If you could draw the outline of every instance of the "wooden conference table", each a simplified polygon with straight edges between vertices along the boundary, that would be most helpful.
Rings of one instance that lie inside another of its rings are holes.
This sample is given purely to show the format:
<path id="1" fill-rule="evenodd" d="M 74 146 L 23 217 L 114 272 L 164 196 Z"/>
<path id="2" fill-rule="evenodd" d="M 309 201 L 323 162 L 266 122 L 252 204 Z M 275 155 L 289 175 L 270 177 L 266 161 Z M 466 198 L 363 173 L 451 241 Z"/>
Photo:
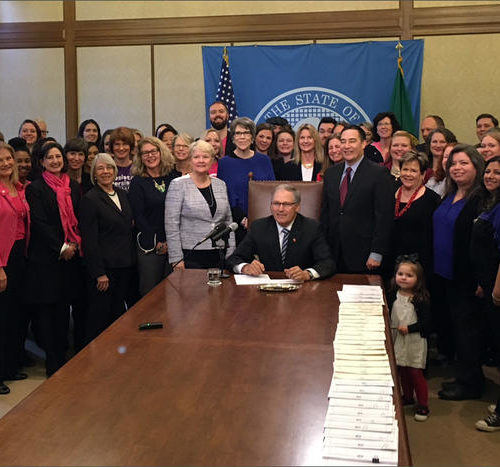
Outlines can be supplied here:
<path id="1" fill-rule="evenodd" d="M 206 271 L 191 270 L 174 272 L 112 326 L 0 420 L 0 465 L 321 465 L 323 425 L 328 404 L 327 395 L 332 376 L 333 340 L 338 311 L 338 300 L 335 292 L 344 283 L 378 283 L 378 277 L 338 275 L 328 280 L 305 283 L 299 291 L 286 294 L 265 294 L 253 286 L 236 286 L 232 277 L 216 289 L 206 286 Z M 411 465 L 406 428 L 398 393 L 396 407 L 400 430 L 399 465 Z M 163 321 L 164 329 L 137 331 L 138 324 L 147 321 Z M 390 345 L 389 354 L 393 367 L 394 356 Z"/>

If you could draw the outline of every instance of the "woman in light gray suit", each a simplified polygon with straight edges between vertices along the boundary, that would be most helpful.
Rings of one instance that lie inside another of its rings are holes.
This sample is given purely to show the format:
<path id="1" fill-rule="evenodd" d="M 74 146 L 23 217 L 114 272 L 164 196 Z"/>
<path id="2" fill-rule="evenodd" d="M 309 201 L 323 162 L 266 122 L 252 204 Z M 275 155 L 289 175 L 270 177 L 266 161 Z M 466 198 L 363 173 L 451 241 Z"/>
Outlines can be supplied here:
<path id="1" fill-rule="evenodd" d="M 189 156 L 192 170 L 189 174 L 172 180 L 167 193 L 165 205 L 165 226 L 168 248 L 169 262 L 178 269 L 191 268 L 201 269 L 219 266 L 219 251 L 212 248 L 211 240 L 206 241 L 193 251 L 193 247 L 205 237 L 217 224 L 222 223 L 229 225 L 232 221 L 231 211 L 228 200 L 226 184 L 220 179 L 210 177 L 209 170 L 215 159 L 214 150 L 209 143 L 200 140 L 190 145 Z M 230 233 L 228 255 L 234 250 L 234 234 Z M 218 245 L 222 245 L 223 241 L 218 241 Z"/>

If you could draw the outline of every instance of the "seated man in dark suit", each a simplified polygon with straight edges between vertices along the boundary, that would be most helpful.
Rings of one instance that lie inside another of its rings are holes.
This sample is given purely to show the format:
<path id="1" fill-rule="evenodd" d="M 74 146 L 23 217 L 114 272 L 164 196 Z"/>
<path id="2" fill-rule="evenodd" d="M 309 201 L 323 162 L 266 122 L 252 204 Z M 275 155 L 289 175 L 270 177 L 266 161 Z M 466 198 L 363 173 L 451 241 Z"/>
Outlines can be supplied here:
<path id="1" fill-rule="evenodd" d="M 265 271 L 284 271 L 288 278 L 304 281 L 327 277 L 335 273 L 335 264 L 331 256 L 330 251 L 318 222 L 299 214 L 301 197 L 299 192 L 295 187 L 283 184 L 276 187 L 273 193 L 271 204 L 271 216 L 259 219 L 252 223 L 249 231 L 234 253 L 228 260 L 228 267 L 236 272 L 255 276 L 261 274 Z"/>

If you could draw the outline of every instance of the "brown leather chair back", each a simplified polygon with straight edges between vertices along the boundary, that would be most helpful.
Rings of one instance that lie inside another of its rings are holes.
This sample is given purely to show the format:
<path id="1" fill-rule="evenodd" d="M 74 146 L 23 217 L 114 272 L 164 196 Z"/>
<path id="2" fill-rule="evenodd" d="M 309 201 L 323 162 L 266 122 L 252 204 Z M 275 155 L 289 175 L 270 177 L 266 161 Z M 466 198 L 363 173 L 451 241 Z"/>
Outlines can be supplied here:
<path id="1" fill-rule="evenodd" d="M 249 226 L 256 219 L 269 216 L 271 213 L 270 206 L 272 193 L 277 185 L 284 184 L 288 184 L 293 186 L 299 190 L 301 194 L 301 204 L 300 213 L 307 217 L 315 219 L 319 221 L 320 217 L 323 187 L 323 182 L 273 181 L 259 181 L 249 180 L 248 203 L 248 220 Z"/>

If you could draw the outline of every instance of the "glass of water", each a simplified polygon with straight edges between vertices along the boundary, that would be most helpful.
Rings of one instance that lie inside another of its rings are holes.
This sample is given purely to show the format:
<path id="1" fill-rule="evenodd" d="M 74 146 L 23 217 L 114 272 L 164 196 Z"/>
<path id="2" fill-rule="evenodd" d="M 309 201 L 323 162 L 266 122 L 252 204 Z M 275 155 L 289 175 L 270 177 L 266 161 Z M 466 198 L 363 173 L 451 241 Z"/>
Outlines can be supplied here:
<path id="1" fill-rule="evenodd" d="M 209 268 L 207 272 L 207 276 L 208 280 L 207 285 L 214 287 L 220 286 L 222 282 L 221 283 L 220 274 L 220 269 L 218 268 Z"/>

